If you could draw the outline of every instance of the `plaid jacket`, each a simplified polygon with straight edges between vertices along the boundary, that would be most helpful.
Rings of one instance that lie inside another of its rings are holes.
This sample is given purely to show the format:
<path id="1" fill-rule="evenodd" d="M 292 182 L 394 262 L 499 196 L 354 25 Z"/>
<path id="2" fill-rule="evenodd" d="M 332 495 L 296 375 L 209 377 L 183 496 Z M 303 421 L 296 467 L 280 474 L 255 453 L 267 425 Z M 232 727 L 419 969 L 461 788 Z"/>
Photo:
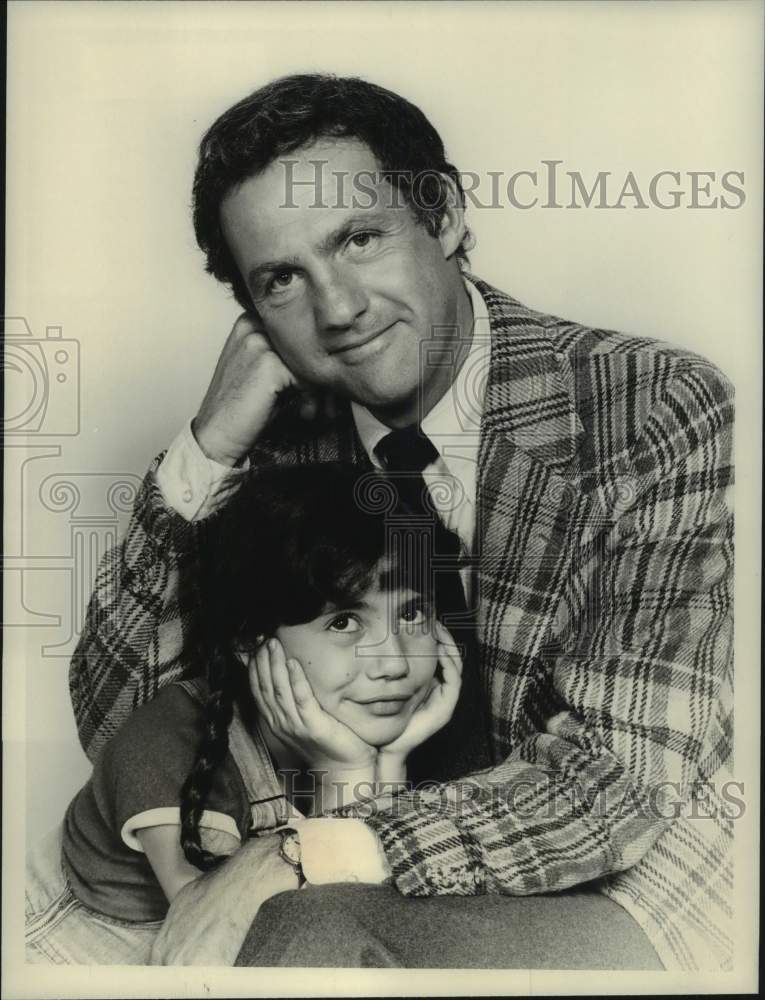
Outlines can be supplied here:
<path id="1" fill-rule="evenodd" d="M 587 882 L 625 907 L 643 927 L 668 969 L 731 968 L 732 837 L 740 797 L 731 781 L 732 733 L 732 388 L 722 374 L 701 357 L 649 340 L 585 327 L 531 310 L 473 278 L 488 306 L 492 333 L 491 363 L 479 442 L 476 539 L 478 624 L 482 683 L 488 702 L 495 766 L 464 781 L 400 793 L 393 808 L 364 815 L 383 843 L 399 891 L 407 895 L 552 892 Z M 103 559 L 69 680 L 81 741 L 92 758 L 131 711 L 167 683 L 189 674 L 183 648 L 195 614 L 194 594 L 177 584 L 193 569 L 197 528 L 166 507 L 153 477 L 156 462 L 144 482 L 126 538 Z M 343 410 L 335 426 L 312 439 L 255 452 L 254 462 L 363 459 L 348 410 Z"/>

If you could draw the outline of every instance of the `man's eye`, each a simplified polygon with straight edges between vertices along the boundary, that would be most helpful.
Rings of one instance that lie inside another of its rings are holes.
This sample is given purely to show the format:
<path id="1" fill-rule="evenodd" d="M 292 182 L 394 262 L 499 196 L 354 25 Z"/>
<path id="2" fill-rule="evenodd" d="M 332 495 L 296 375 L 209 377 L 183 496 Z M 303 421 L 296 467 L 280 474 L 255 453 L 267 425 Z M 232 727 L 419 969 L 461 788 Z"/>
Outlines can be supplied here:
<path id="1" fill-rule="evenodd" d="M 294 272 L 288 271 L 276 272 L 268 282 L 266 288 L 267 293 L 279 292 L 288 289 L 292 283 L 294 278 Z"/>
<path id="2" fill-rule="evenodd" d="M 379 234 L 369 231 L 361 231 L 351 236 L 348 242 L 358 249 L 365 249 L 372 245 Z"/>
<path id="3" fill-rule="evenodd" d="M 346 634 L 356 632 L 361 629 L 361 624 L 355 616 L 348 614 L 341 614 L 332 619 L 327 626 L 329 630 Z"/>

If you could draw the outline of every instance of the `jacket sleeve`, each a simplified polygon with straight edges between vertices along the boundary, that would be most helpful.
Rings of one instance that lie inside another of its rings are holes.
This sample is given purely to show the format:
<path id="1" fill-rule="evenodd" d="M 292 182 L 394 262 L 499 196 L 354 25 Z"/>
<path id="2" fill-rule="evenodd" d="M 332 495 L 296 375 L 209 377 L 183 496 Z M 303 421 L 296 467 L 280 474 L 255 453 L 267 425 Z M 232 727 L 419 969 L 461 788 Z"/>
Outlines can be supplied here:
<path id="1" fill-rule="evenodd" d="M 152 698 L 163 685 L 189 675 L 192 667 L 182 658 L 198 598 L 191 583 L 196 560 L 198 527 L 167 506 L 154 477 L 163 455 L 158 456 L 142 482 L 124 540 L 105 554 L 100 564 L 80 640 L 72 658 L 69 675 L 70 691 L 80 742 L 91 761 L 135 708 Z M 179 576 L 183 575 L 185 583 L 179 588 Z"/>
<path id="2" fill-rule="evenodd" d="M 189 522 L 166 503 L 155 475 L 165 455 L 164 451 L 151 465 L 139 491 L 124 540 L 105 554 L 99 567 L 81 636 L 71 661 L 69 677 L 71 698 L 80 741 L 88 757 L 94 761 L 102 748 L 134 709 L 153 698 L 164 684 L 193 675 L 196 669 L 188 656 L 200 602 L 197 583 L 200 527 L 207 518 Z M 288 433 L 299 443 L 306 424 L 295 416 L 294 409 L 286 409 L 249 454 L 250 469 L 323 458 L 314 442 L 302 448 L 283 440 Z"/>
<path id="3" fill-rule="evenodd" d="M 595 560 L 583 550 L 574 554 L 572 573 L 580 607 L 595 600 L 594 626 L 575 633 L 558 649 L 548 670 L 558 710 L 535 732 L 518 743 L 502 764 L 463 781 L 400 794 L 390 807 L 364 818 L 380 837 L 398 890 L 406 895 L 502 893 L 521 895 L 559 890 L 634 866 L 683 810 L 695 781 L 706 779 L 730 753 L 730 720 L 721 707 L 721 696 L 731 688 L 733 519 L 730 505 L 733 399 L 731 386 L 715 369 L 701 361 L 687 363 L 670 379 L 644 423 L 631 455 L 635 478 L 634 502 L 605 527 L 606 558 Z"/>

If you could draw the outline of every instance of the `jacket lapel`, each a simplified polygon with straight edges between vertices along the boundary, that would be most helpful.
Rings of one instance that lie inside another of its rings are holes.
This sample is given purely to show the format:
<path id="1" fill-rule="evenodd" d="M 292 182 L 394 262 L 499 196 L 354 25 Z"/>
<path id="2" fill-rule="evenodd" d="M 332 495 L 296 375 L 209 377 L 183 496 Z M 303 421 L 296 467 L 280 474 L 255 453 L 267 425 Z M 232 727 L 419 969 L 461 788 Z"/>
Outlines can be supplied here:
<path id="1" fill-rule="evenodd" d="M 475 282 L 489 309 L 491 332 L 491 361 L 479 441 L 476 542 L 478 594 L 477 613 L 483 682 L 489 699 L 494 752 L 501 757 L 532 728 L 534 714 L 545 714 L 545 705 L 534 703 L 543 697 L 544 650 L 551 634 L 570 556 L 570 533 L 585 515 L 590 500 L 577 489 L 575 456 L 585 431 L 574 406 L 572 382 L 565 358 L 556 353 L 554 341 L 541 322 L 542 317 L 482 282 Z"/>
<path id="2" fill-rule="evenodd" d="M 491 330 L 491 364 L 487 386 L 482 427 L 483 435 L 499 434 L 546 466 L 565 475 L 576 452 L 584 430 L 576 410 L 573 397 L 573 376 L 565 356 L 557 352 L 553 337 L 540 322 L 545 318 L 481 281 L 473 280 L 488 306 Z"/>

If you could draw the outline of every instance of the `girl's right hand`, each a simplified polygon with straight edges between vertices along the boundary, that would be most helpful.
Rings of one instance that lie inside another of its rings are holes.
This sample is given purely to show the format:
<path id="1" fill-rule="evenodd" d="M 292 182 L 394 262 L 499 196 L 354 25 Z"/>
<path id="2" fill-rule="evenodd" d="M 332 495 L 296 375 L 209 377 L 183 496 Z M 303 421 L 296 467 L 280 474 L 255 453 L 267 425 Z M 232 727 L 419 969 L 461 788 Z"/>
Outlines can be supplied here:
<path id="1" fill-rule="evenodd" d="M 451 718 L 456 707 L 460 691 L 462 678 L 462 662 L 459 650 L 449 632 L 441 622 L 435 622 L 435 633 L 438 640 L 438 657 L 442 672 L 442 680 L 438 681 L 434 678 L 429 693 L 413 713 L 405 729 L 396 740 L 379 748 L 377 766 L 378 780 L 398 780 L 405 767 L 405 763 L 409 753 L 446 725 Z"/>
<path id="2" fill-rule="evenodd" d="M 293 658 L 287 659 L 281 642 L 274 637 L 260 646 L 248 663 L 250 688 L 260 713 L 276 737 L 298 753 L 310 769 L 326 769 L 330 771 L 362 769 L 374 766 L 377 750 L 365 742 L 349 728 L 325 711 L 318 702 L 299 661 Z"/>

